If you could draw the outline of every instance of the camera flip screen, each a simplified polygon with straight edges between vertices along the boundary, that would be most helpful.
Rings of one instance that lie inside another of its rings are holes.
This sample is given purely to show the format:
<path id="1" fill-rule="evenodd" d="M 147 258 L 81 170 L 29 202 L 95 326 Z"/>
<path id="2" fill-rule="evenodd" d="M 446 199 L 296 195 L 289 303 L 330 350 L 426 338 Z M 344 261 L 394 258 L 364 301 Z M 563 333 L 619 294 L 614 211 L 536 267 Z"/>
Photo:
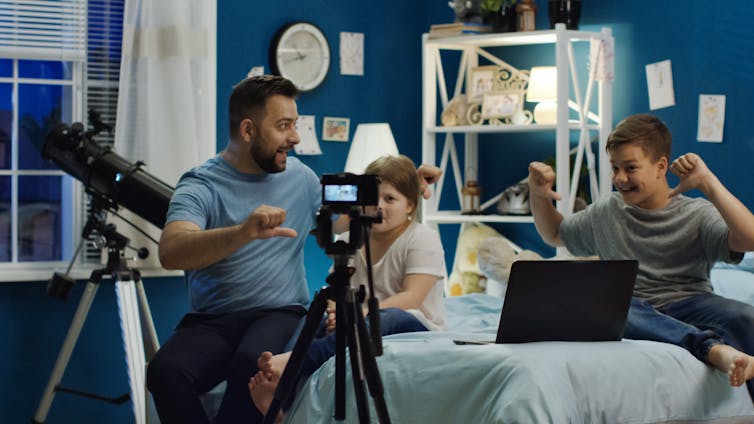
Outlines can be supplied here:
<path id="1" fill-rule="evenodd" d="M 358 185 L 324 185 L 324 200 L 327 202 L 356 202 L 358 199 Z"/>
<path id="2" fill-rule="evenodd" d="M 321 180 L 323 205 L 344 208 L 355 206 L 376 206 L 378 203 L 378 189 L 379 181 L 377 175 L 358 175 L 347 173 L 339 174 L 323 174 Z M 338 211 L 340 214 L 345 212 Z"/>

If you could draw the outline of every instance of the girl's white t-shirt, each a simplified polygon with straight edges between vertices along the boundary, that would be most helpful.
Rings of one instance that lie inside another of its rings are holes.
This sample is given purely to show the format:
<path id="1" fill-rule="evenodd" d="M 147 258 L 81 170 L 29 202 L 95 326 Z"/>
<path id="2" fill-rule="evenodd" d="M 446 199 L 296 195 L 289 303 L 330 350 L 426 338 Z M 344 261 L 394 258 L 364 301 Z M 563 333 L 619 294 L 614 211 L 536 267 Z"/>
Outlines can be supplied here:
<path id="1" fill-rule="evenodd" d="M 446 316 L 443 298 L 443 290 L 446 271 L 443 247 L 438 233 L 421 223 L 412 222 L 409 226 L 393 243 L 378 262 L 372 265 L 374 282 L 375 296 L 381 301 L 404 290 L 404 277 L 409 274 L 426 274 L 438 277 L 419 309 L 406 310 L 413 315 L 430 331 L 446 329 Z M 365 258 L 361 249 L 358 254 L 354 255 L 348 263 L 356 269 L 350 280 L 352 287 L 356 288 L 363 283 L 368 291 L 367 270 Z M 339 239 L 348 240 L 348 233 L 340 234 Z"/>

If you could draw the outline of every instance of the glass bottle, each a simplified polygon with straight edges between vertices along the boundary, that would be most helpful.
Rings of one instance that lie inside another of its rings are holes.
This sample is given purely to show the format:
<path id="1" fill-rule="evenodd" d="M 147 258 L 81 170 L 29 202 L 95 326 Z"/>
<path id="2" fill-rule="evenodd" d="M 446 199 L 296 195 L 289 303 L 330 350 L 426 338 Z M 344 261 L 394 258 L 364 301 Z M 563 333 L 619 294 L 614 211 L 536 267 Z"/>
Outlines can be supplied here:
<path id="1" fill-rule="evenodd" d="M 532 31 L 536 30 L 535 19 L 537 7 L 532 0 L 523 0 L 516 6 L 516 10 L 518 18 L 518 31 Z"/>
<path id="2" fill-rule="evenodd" d="M 476 180 L 469 180 L 461 190 L 462 198 L 462 214 L 476 214 L 480 213 L 480 208 L 481 188 Z"/>

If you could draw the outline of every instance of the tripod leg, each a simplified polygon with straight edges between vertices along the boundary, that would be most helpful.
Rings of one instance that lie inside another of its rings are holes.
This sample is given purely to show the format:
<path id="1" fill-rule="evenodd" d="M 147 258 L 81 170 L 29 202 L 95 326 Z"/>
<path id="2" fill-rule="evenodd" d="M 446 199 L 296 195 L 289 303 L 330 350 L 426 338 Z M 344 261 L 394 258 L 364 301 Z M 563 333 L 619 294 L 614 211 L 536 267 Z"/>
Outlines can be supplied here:
<path id="1" fill-rule="evenodd" d="M 362 356 L 363 365 L 370 394 L 374 402 L 377 415 L 380 423 L 385 424 L 390 423 L 390 419 L 384 396 L 384 389 L 379 372 L 375 356 L 371 348 L 371 343 L 365 343 L 361 352 Z M 366 330 L 366 324 L 363 315 L 357 315 L 357 329 L 359 338 L 366 341 L 371 340 Z"/>
<path id="2" fill-rule="evenodd" d="M 118 303 L 119 314 L 129 376 L 131 397 L 135 422 L 139 424 L 146 422 L 145 390 L 145 371 L 146 367 L 138 305 L 134 281 L 116 281 L 115 285 Z"/>
<path id="3" fill-rule="evenodd" d="M 313 300 L 307 315 L 306 320 L 302 331 L 295 344 L 290 357 L 284 370 L 276 389 L 271 403 L 263 422 L 268 424 L 274 422 L 283 404 L 287 403 L 289 398 L 294 393 L 302 365 L 326 308 L 331 289 L 325 288 L 319 291 Z"/>
<path id="4" fill-rule="evenodd" d="M 142 326 L 145 332 L 143 343 L 144 342 L 147 360 L 150 360 L 160 347 L 154 324 L 149 306 L 143 284 L 139 276 L 137 275 L 135 280 L 140 309 L 140 314 Z"/>
<path id="5" fill-rule="evenodd" d="M 99 286 L 98 283 L 90 281 L 85 288 L 60 352 L 59 353 L 41 400 L 33 419 L 33 423 L 43 423 L 46 419 L 54 397 L 55 391 L 61 380 L 81 331 Z"/>
<path id="6" fill-rule="evenodd" d="M 336 301 L 336 329 L 335 380 L 335 393 L 334 418 L 339 421 L 345 420 L 346 415 L 345 390 L 346 384 L 345 367 L 346 333 L 349 329 L 347 310 L 345 303 L 345 290 L 338 297 Z M 337 290 L 344 290 L 341 287 Z"/>
<path id="7" fill-rule="evenodd" d="M 354 301 L 354 295 L 353 291 L 349 291 L 346 302 L 347 324 L 349 328 L 348 335 L 349 353 L 352 372 L 352 377 L 357 408 L 360 423 L 369 423 L 370 419 L 369 409 L 364 384 L 365 376 L 362 361 L 364 349 L 369 349 L 369 338 L 362 338 L 358 332 L 359 316 L 363 317 L 359 304 Z"/>

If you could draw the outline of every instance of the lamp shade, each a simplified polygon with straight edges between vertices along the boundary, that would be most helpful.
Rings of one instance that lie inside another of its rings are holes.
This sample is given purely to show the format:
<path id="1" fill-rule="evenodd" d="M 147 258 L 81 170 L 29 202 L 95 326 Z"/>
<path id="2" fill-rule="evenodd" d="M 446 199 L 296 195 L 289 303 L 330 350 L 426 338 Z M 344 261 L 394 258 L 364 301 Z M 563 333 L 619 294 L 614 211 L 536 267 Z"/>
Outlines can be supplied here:
<path id="1" fill-rule="evenodd" d="M 345 172 L 357 174 L 362 174 L 368 165 L 375 160 L 383 156 L 398 156 L 399 152 L 389 124 L 385 123 L 369 123 L 367 124 L 359 124 L 356 129 L 347 158 L 345 166 Z"/>
<path id="2" fill-rule="evenodd" d="M 530 71 L 530 76 L 527 91 L 526 100 L 530 102 L 539 102 L 534 109 L 534 119 L 537 124 L 550 125 L 557 123 L 557 68 L 549 66 L 547 67 L 533 67 Z"/>
<path id="3" fill-rule="evenodd" d="M 535 67 L 531 68 L 527 91 L 526 101 L 533 102 L 539 102 L 547 100 L 557 100 L 557 68 L 548 66 L 546 67 Z"/>

